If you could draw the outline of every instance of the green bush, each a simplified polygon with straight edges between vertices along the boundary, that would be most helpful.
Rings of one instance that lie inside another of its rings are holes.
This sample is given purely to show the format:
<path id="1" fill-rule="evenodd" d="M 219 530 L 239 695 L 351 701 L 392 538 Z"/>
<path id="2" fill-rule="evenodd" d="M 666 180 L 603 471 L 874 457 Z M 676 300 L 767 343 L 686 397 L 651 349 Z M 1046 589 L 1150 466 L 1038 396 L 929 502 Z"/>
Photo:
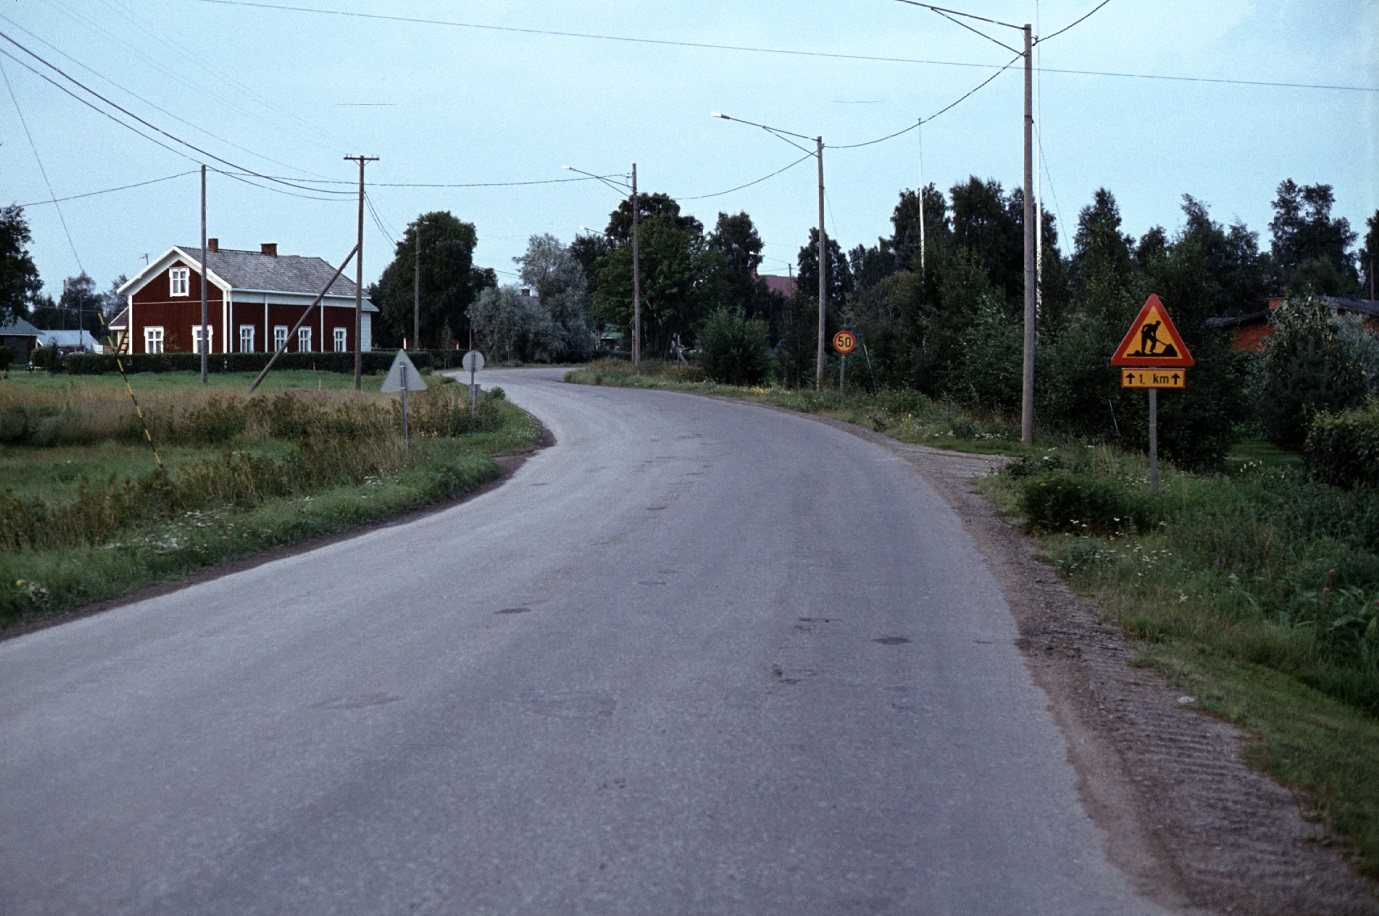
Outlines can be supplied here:
<path id="1" fill-rule="evenodd" d="M 1058 468 L 1045 473 L 1022 477 L 1020 489 L 1019 504 L 1027 529 L 1034 532 L 1110 535 L 1147 528 L 1158 521 L 1160 513 L 1148 494 L 1132 492 L 1127 483 Z"/>
<path id="2" fill-rule="evenodd" d="M 1318 481 L 1343 487 L 1374 486 L 1379 483 L 1379 401 L 1370 401 L 1364 408 L 1336 413 L 1320 413 L 1315 415 L 1309 428 L 1304 448 L 1304 461 L 1309 474 Z"/>
<path id="3" fill-rule="evenodd" d="M 127 373 L 158 373 L 178 371 L 200 372 L 201 356 L 191 353 L 161 353 L 117 356 L 113 354 L 70 354 L 65 361 L 66 370 L 73 374 L 102 374 L 118 372 L 117 359 L 121 361 Z M 354 353 L 284 353 L 274 364 L 274 370 L 303 370 L 350 374 L 354 373 Z M 208 371 L 213 372 L 259 372 L 267 364 L 272 353 L 231 353 L 227 354 L 212 354 L 208 361 Z M 367 374 L 386 372 L 395 356 L 395 351 L 370 351 L 362 354 L 362 373 Z M 420 370 L 433 368 L 433 350 L 408 354 L 414 365 Z"/>
<path id="4" fill-rule="evenodd" d="M 765 322 L 759 319 L 749 319 L 741 309 L 719 308 L 708 317 L 700 333 L 700 364 L 705 374 L 711 379 L 722 384 L 741 386 L 759 385 L 764 382 L 770 369 L 767 328 Z"/>
<path id="5" fill-rule="evenodd" d="M 1279 445 L 1296 449 L 1304 444 L 1313 415 L 1319 412 L 1348 410 L 1359 405 L 1365 397 L 1367 388 L 1362 359 L 1353 335 L 1345 334 L 1331 304 L 1316 297 L 1308 296 L 1287 302 L 1269 316 L 1274 329 L 1256 363 L 1255 394 L 1259 420 L 1268 439 Z"/>
<path id="6" fill-rule="evenodd" d="M 52 372 L 62 372 L 63 364 L 61 354 L 56 348 L 39 346 L 35 348 L 30 357 L 30 361 L 35 367 Z"/>

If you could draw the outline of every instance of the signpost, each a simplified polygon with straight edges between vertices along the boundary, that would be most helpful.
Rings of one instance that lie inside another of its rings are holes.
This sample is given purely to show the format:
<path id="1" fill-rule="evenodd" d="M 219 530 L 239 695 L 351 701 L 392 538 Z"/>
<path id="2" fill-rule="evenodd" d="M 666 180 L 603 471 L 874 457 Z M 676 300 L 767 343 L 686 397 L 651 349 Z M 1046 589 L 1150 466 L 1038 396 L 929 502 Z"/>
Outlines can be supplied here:
<path id="1" fill-rule="evenodd" d="M 415 391 L 424 391 L 429 388 L 404 350 L 399 349 L 379 390 L 384 393 L 401 392 L 404 441 L 404 449 L 409 449 L 409 439 L 407 397 L 409 386 Z"/>
<path id="2" fill-rule="evenodd" d="M 462 368 L 470 373 L 470 383 L 471 413 L 476 412 L 478 387 L 475 383 L 475 373 L 483 369 L 485 362 L 484 356 L 480 352 L 470 349 L 462 358 Z"/>
<path id="3" fill-rule="evenodd" d="M 832 341 L 834 350 L 841 355 L 840 370 L 840 393 L 844 390 L 846 358 L 855 348 L 857 343 L 855 335 L 851 331 L 841 330 L 835 334 Z"/>
<path id="4" fill-rule="evenodd" d="M 1121 369 L 1121 387 L 1129 389 L 1147 389 L 1149 401 L 1150 492 L 1158 491 L 1157 428 L 1157 389 L 1185 389 L 1186 370 L 1195 363 L 1163 304 L 1155 294 L 1151 293 L 1112 358 L 1111 365 Z"/>

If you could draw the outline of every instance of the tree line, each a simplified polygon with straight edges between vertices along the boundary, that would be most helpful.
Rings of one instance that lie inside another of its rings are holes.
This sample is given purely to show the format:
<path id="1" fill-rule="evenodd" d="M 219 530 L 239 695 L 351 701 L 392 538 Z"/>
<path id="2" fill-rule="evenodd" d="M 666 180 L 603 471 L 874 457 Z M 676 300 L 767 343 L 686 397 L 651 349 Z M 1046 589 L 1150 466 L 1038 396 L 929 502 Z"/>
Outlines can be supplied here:
<path id="1" fill-rule="evenodd" d="M 1036 366 L 1036 417 L 1047 428 L 1142 446 L 1147 431 L 1108 365 L 1110 353 L 1149 292 L 1162 298 L 1197 361 L 1187 391 L 1162 393 L 1160 439 L 1166 455 L 1187 464 L 1212 464 L 1260 409 L 1251 361 L 1231 352 L 1228 336 L 1207 326 L 1206 319 L 1262 312 L 1271 297 L 1367 295 L 1379 260 L 1379 210 L 1367 222 L 1364 238 L 1332 210 L 1336 202 L 1331 185 L 1300 185 L 1289 178 L 1277 186 L 1267 248 L 1244 223 L 1220 224 L 1203 201 L 1184 194 L 1179 228 L 1152 227 L 1137 239 L 1125 232 L 1114 194 L 1101 188 L 1080 212 L 1065 256 L 1053 214 L 1044 213 Z M 845 251 L 834 238 L 827 242 L 826 332 L 851 329 L 861 341 L 859 370 L 849 376 L 871 387 L 908 388 L 976 410 L 1008 415 L 1017 412 L 1022 344 L 1024 203 L 1021 190 L 973 176 L 943 192 L 934 185 L 898 192 L 889 235 Z M 611 212 L 605 231 L 582 233 L 567 245 L 548 235 L 533 236 L 517 263 L 519 283 L 499 286 L 496 271 L 474 264 L 477 227 L 445 211 L 424 213 L 411 223 L 369 296 L 381 308 L 373 334 L 379 346 L 467 347 L 471 337 L 495 359 L 548 362 L 586 360 L 600 347 L 628 350 L 633 320 L 632 201 L 626 198 Z M 758 275 L 764 245 L 748 213 L 720 213 L 711 230 L 662 192 L 637 197 L 643 353 L 659 359 L 711 343 L 732 347 L 739 357 L 705 354 L 717 373 L 741 381 L 813 384 L 817 342 L 818 236 L 813 228 L 797 254 L 794 296 L 774 294 Z M 59 302 L 44 297 L 26 247 L 30 240 L 20 207 L 0 209 L 0 316 L 29 316 L 55 326 L 99 327 L 95 313 L 119 308 L 118 295 L 97 292 L 89 276 L 70 279 Z M 420 340 L 411 339 L 419 317 Z"/>

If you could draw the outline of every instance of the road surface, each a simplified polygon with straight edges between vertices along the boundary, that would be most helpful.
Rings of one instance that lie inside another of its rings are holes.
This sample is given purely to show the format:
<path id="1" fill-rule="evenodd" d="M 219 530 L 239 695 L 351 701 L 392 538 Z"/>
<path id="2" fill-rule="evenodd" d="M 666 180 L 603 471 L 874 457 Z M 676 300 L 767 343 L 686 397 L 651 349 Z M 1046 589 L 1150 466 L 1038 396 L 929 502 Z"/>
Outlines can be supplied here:
<path id="1" fill-rule="evenodd" d="M 451 509 L 0 644 L 0 913 L 955 913 L 1158 913 L 1105 858 L 1101 834 L 1085 813 L 1062 739 L 1014 644 L 1016 629 L 1000 592 L 951 510 L 893 453 L 803 416 L 680 394 L 561 385 L 558 371 L 485 371 L 481 376 L 539 417 L 557 437 L 501 487 Z"/>

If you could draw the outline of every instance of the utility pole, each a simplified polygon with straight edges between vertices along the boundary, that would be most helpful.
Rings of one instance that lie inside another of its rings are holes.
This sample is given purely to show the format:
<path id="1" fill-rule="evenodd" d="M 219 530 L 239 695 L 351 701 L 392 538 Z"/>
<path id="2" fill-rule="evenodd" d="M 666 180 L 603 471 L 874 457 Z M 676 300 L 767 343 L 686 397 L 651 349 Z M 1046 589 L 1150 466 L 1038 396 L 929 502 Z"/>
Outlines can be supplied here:
<path id="1" fill-rule="evenodd" d="M 363 268 L 363 228 L 364 206 L 364 171 L 366 162 L 377 161 L 379 157 L 368 157 L 360 155 L 342 157 L 346 160 L 359 162 L 359 185 L 356 259 L 356 284 L 354 386 L 356 391 L 362 391 L 362 290 Z"/>
<path id="2" fill-rule="evenodd" d="M 1036 338 L 1035 275 L 1035 222 L 1033 192 L 1033 156 L 1032 29 L 1029 24 L 1023 25 L 1025 69 L 1024 106 L 1024 307 L 1024 328 L 1021 432 L 1022 444 L 1033 444 L 1034 422 L 1034 363 Z"/>
<path id="3" fill-rule="evenodd" d="M 208 303 L 207 278 L 208 269 L 207 260 L 207 205 L 206 164 L 201 164 L 201 257 L 200 282 L 201 308 L 201 355 L 200 364 L 202 386 L 208 385 Z"/>
<path id="4" fill-rule="evenodd" d="M 819 244 L 818 258 L 819 262 L 819 300 L 818 335 L 816 361 L 816 391 L 822 391 L 824 372 L 826 312 L 826 240 L 823 154 L 824 147 L 822 136 L 816 137 L 818 166 Z"/>
<path id="5" fill-rule="evenodd" d="M 421 250 L 420 241 L 421 221 L 419 217 L 415 230 L 414 285 L 414 311 L 413 334 L 413 349 L 420 350 L 419 325 L 420 262 Z"/>
<path id="6" fill-rule="evenodd" d="M 922 117 L 918 120 L 919 160 L 919 184 L 918 189 L 920 248 L 921 275 L 925 272 L 926 252 L 925 232 L 926 234 L 924 207 L 924 194 L 922 146 Z"/>
<path id="7" fill-rule="evenodd" d="M 634 318 L 632 352 L 634 374 L 640 374 L 641 340 L 639 246 L 639 210 L 637 194 L 637 169 L 635 161 L 632 165 L 631 180 L 632 234 L 634 303 Z"/>

